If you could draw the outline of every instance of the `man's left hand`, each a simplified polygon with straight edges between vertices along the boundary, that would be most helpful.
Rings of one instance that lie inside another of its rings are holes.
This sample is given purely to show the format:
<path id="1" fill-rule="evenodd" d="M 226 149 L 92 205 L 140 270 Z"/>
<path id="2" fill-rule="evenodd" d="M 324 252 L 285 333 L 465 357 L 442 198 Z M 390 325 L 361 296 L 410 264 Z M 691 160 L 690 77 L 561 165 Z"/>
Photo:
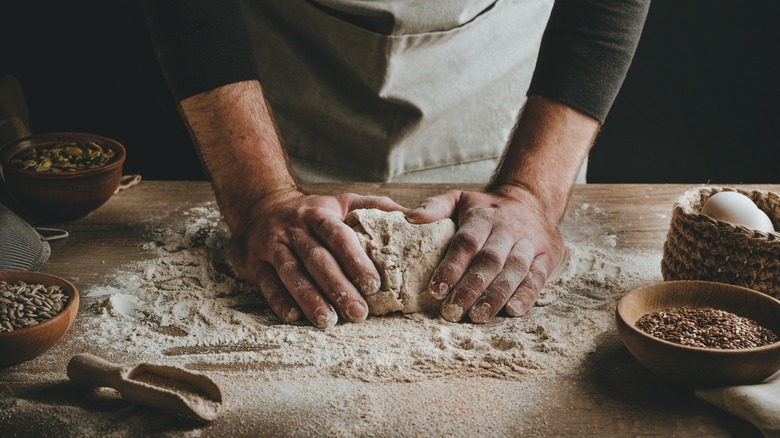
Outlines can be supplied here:
<path id="1" fill-rule="evenodd" d="M 444 299 L 440 313 L 445 320 L 459 322 L 467 312 L 472 322 L 484 323 L 493 319 L 503 307 L 510 316 L 522 316 L 533 306 L 549 276 L 561 262 L 564 254 L 564 244 L 556 223 L 551 223 L 544 213 L 542 203 L 535 195 L 523 188 L 505 185 L 486 192 L 471 192 L 455 190 L 429 199 L 408 214 L 407 219 L 413 223 L 428 223 L 449 217 L 456 221 L 458 228 L 446 255 L 432 276 L 429 291 L 435 298 Z"/>

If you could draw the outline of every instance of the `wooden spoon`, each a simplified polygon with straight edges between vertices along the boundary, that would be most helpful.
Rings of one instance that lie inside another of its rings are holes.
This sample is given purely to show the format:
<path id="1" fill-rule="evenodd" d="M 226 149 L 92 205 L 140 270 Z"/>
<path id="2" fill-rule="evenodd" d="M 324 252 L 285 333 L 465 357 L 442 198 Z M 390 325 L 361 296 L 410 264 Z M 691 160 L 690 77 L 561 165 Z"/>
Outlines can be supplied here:
<path id="1" fill-rule="evenodd" d="M 72 382 L 85 387 L 110 387 L 115 389 L 128 401 L 161 409 L 190 418 L 208 421 L 214 420 L 222 413 L 223 399 L 219 386 L 212 380 L 203 374 L 178 367 L 144 363 L 134 367 L 127 367 L 115 364 L 93 355 L 82 353 L 73 357 L 67 367 L 67 373 Z"/>

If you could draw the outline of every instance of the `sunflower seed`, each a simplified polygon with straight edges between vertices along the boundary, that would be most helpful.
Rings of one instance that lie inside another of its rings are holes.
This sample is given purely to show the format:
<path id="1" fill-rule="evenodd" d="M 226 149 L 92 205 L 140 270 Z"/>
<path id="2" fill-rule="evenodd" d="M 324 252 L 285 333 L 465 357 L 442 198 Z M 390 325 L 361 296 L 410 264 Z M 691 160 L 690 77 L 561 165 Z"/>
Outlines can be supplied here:
<path id="1" fill-rule="evenodd" d="M 0 333 L 37 325 L 53 317 L 66 306 L 69 300 L 69 296 L 63 293 L 62 287 L 56 286 L 48 286 L 36 284 L 29 285 L 21 281 L 11 284 L 0 280 Z"/>

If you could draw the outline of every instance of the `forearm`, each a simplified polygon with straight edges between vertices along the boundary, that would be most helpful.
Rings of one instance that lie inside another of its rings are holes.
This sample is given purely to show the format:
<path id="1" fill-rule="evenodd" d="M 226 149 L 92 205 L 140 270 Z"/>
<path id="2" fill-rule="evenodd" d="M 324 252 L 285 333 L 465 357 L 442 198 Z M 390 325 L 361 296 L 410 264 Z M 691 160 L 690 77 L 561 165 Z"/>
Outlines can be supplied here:
<path id="1" fill-rule="evenodd" d="M 297 190 L 297 186 L 284 151 L 268 105 L 265 101 L 260 84 L 256 81 L 246 81 L 227 85 L 187 98 L 180 103 L 181 111 L 194 139 L 204 165 L 210 173 L 217 199 L 228 226 L 234 230 L 241 224 L 240 215 L 246 213 L 250 206 L 273 194 Z"/>
<path id="2" fill-rule="evenodd" d="M 534 195 L 542 205 L 544 215 L 550 223 L 557 224 L 562 218 L 574 183 L 579 170 L 592 145 L 600 125 L 597 120 L 561 103 L 538 96 L 530 96 L 510 140 L 504 156 L 489 187 L 492 190 L 506 191 L 510 195 L 518 190 L 524 190 Z"/>

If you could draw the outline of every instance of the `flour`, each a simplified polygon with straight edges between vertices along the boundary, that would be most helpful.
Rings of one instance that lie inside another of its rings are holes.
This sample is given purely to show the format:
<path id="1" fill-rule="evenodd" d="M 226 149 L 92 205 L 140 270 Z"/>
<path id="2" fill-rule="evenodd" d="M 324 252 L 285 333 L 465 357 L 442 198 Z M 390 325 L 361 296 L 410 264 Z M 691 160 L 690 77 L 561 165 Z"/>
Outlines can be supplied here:
<path id="1" fill-rule="evenodd" d="M 433 313 L 371 317 L 363 323 L 343 323 L 322 332 L 303 322 L 293 325 L 280 324 L 254 287 L 236 278 L 227 259 L 229 234 L 214 204 L 206 204 L 188 211 L 185 220 L 166 229 L 150 230 L 150 240 L 142 245 L 150 258 L 124 266 L 103 285 L 87 290 L 85 299 L 92 311 L 84 322 L 89 341 L 105 349 L 125 353 L 139 361 L 152 361 L 206 371 L 247 373 L 263 379 L 293 379 L 323 375 L 370 382 L 386 381 L 405 382 L 444 376 L 482 376 L 514 380 L 553 375 L 571 370 L 595 345 L 596 335 L 611 329 L 614 307 L 620 296 L 635 287 L 660 279 L 660 251 L 646 252 L 620 247 L 613 230 L 602 230 L 597 217 L 606 213 L 591 204 L 575 211 L 576 215 L 567 217 L 567 223 L 593 228 L 578 241 L 567 238 L 568 264 L 559 277 L 546 285 L 536 306 L 521 318 L 499 317 L 487 324 L 448 323 Z"/>
<path id="2" fill-rule="evenodd" d="M 62 370 L 42 372 L 22 364 L 17 371 L 25 385 L 0 384 L 0 436 L 136 436 L 157 435 L 196 436 L 489 436 L 560 435 L 584 432 L 554 429 L 545 404 L 556 403 L 555 391 L 584 390 L 577 386 L 601 335 L 614 332 L 614 309 L 618 299 L 628 290 L 660 279 L 661 248 L 648 252 L 626 247 L 619 231 L 602 224 L 613 222 L 597 203 L 572 206 L 562 224 L 568 254 L 563 270 L 545 286 L 536 306 L 521 318 L 499 317 L 487 324 L 449 323 L 431 313 L 369 317 L 364 323 L 340 324 L 322 332 L 303 322 L 288 326 L 278 322 L 255 288 L 237 279 L 227 259 L 228 233 L 213 202 L 171 216 L 179 218 L 162 228 L 149 229 L 141 246 L 143 259 L 120 267 L 101 284 L 84 290 L 77 324 L 69 333 L 77 348 L 132 366 L 144 362 L 181 366 L 206 373 L 220 384 L 226 397 L 224 417 L 205 428 L 180 423 L 178 419 L 150 408 L 133 407 L 111 389 L 76 394 Z"/>

